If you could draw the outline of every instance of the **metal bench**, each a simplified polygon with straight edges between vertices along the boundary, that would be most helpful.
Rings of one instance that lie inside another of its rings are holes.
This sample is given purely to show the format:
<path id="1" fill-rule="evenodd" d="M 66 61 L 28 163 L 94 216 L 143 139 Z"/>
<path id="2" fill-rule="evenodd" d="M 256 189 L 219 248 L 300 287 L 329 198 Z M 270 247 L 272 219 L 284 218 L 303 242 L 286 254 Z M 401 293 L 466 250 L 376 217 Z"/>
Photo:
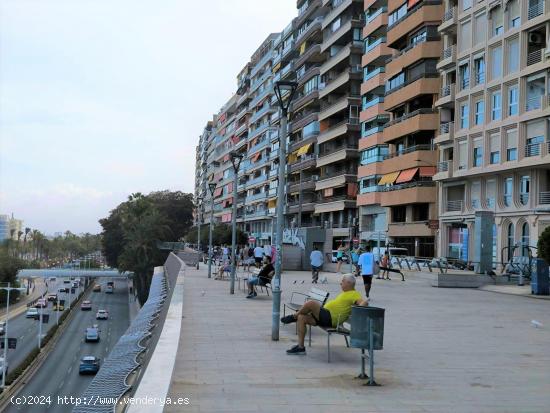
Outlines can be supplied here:
<path id="1" fill-rule="evenodd" d="M 256 286 L 260 287 L 260 288 L 263 293 L 263 288 L 265 287 L 266 294 L 269 296 L 269 290 L 272 290 L 271 282 L 271 278 L 269 281 L 262 285 L 263 284 L 259 284 Z M 254 268 L 250 270 L 250 274 L 252 274 L 258 277 L 261 270 L 258 268 Z M 246 287 L 248 280 L 250 276 L 249 277 L 243 278 L 242 277 L 243 283 L 243 291 L 246 291 Z M 240 278 L 239 280 L 239 289 L 240 287 Z M 274 276 L 274 271 L 272 271 L 272 272 Z"/>
<path id="2" fill-rule="evenodd" d="M 312 287 L 308 293 L 292 292 L 291 295 L 290 302 L 284 303 L 283 308 L 283 316 L 285 316 L 287 307 L 292 310 L 296 311 L 301 308 L 304 303 L 309 300 L 315 300 L 319 302 L 323 305 L 325 304 L 329 296 L 329 292 L 313 287 Z M 303 297 L 303 301 L 299 302 L 294 301 L 294 295 L 298 295 Z"/>
<path id="3" fill-rule="evenodd" d="M 318 327 L 327 333 L 327 360 L 329 364 L 331 360 L 330 355 L 330 338 L 332 334 L 343 335 L 346 343 L 346 347 L 350 347 L 349 343 L 348 338 L 350 334 L 351 326 L 349 323 L 345 322 L 333 327 L 310 326 L 309 331 L 309 347 L 311 347 L 311 333 L 312 327 Z"/>

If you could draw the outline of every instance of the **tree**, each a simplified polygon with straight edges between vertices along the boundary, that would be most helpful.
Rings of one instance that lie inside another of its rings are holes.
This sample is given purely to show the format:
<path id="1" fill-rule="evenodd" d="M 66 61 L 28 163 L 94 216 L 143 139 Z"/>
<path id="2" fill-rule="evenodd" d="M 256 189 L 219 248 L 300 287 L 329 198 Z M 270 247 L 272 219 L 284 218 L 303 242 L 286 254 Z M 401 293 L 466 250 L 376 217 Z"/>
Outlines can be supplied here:
<path id="1" fill-rule="evenodd" d="M 538 247 L 538 257 L 544 259 L 547 264 L 550 265 L 550 226 L 543 231 L 538 240 L 537 249 Z"/>
<path id="2" fill-rule="evenodd" d="M 24 262 L 20 259 L 16 257 L 10 256 L 8 253 L 7 247 L 2 247 L 0 250 L 0 283 L 5 283 L 10 282 L 11 286 L 15 287 L 19 285 L 18 281 L 16 277 L 18 270 L 24 267 Z M 19 295 L 19 291 L 12 291 L 10 294 L 10 303 L 15 301 Z M 5 304 L 6 300 L 6 293 L 4 290 L 0 290 L 0 305 L 1 303 Z"/>
<path id="3" fill-rule="evenodd" d="M 232 242 L 232 229 L 230 225 L 223 223 L 218 224 L 214 224 L 213 228 L 212 241 L 213 245 L 220 245 L 225 244 L 230 245 Z M 201 225 L 201 246 L 207 246 L 209 242 L 209 225 Z M 188 242 L 195 244 L 197 243 L 197 229 L 195 226 L 187 235 L 184 239 Z M 247 234 L 237 228 L 237 245 L 242 245 L 248 242 Z"/>

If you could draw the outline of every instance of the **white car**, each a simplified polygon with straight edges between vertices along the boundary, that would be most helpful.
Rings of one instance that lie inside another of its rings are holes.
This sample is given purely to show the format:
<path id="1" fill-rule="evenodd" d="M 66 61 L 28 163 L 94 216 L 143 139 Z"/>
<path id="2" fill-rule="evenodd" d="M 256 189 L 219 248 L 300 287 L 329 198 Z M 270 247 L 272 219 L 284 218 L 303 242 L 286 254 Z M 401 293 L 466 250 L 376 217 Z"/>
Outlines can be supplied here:
<path id="1" fill-rule="evenodd" d="M 96 319 L 108 320 L 109 315 L 107 311 L 103 309 L 99 309 L 96 314 Z"/>
<path id="2" fill-rule="evenodd" d="M 26 318 L 40 319 L 39 318 L 39 313 L 37 308 L 35 307 L 31 307 L 27 310 L 26 314 Z"/>

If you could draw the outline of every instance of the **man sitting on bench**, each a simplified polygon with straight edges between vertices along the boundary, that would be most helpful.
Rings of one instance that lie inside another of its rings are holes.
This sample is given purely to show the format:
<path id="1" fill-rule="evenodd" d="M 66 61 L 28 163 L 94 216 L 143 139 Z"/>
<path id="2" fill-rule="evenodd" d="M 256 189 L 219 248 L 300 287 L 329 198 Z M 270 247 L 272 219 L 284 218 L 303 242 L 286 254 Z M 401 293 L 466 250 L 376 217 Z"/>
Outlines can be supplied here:
<path id="1" fill-rule="evenodd" d="M 269 256 L 265 256 L 264 260 L 265 264 L 263 268 L 259 272 L 258 276 L 253 276 L 249 278 L 248 283 L 248 295 L 245 297 L 249 299 L 257 296 L 257 292 L 255 290 L 256 285 L 264 286 L 270 283 L 275 271 L 274 267 L 271 263 L 271 260 Z"/>
<path id="2" fill-rule="evenodd" d="M 287 351 L 288 355 L 306 355 L 304 341 L 308 325 L 333 328 L 347 320 L 351 314 L 351 309 L 352 305 L 359 305 L 368 306 L 368 301 L 362 299 L 360 293 L 355 290 L 355 286 L 356 278 L 351 274 L 347 274 L 342 277 L 340 284 L 342 291 L 337 297 L 328 301 L 323 307 L 319 301 L 311 300 L 307 301 L 296 313 L 281 318 L 281 323 L 289 324 L 297 321 L 298 327 L 298 344 Z"/>

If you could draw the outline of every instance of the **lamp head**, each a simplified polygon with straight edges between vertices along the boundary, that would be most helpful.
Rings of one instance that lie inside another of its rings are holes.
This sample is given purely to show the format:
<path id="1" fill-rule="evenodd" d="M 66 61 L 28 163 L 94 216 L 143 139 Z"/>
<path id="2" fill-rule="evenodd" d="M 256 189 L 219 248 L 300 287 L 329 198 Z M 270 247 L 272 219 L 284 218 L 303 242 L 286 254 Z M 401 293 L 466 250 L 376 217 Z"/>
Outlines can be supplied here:
<path id="1" fill-rule="evenodd" d="M 277 97 L 278 102 L 282 112 L 285 117 L 288 113 L 288 109 L 298 86 L 296 82 L 290 81 L 285 81 L 283 80 L 275 82 L 274 90 Z M 286 93 L 289 93 L 288 97 L 285 101 Z"/>
<path id="2" fill-rule="evenodd" d="M 231 151 L 229 154 L 230 159 L 234 169 L 235 173 L 239 173 L 238 172 L 240 165 L 241 162 L 243 158 L 243 154 L 239 153 L 235 151 Z"/>
<path id="3" fill-rule="evenodd" d="M 217 184 L 212 182 L 213 183 L 209 183 L 208 185 L 211 196 L 215 195 L 214 194 L 214 192 L 216 188 Z"/>

